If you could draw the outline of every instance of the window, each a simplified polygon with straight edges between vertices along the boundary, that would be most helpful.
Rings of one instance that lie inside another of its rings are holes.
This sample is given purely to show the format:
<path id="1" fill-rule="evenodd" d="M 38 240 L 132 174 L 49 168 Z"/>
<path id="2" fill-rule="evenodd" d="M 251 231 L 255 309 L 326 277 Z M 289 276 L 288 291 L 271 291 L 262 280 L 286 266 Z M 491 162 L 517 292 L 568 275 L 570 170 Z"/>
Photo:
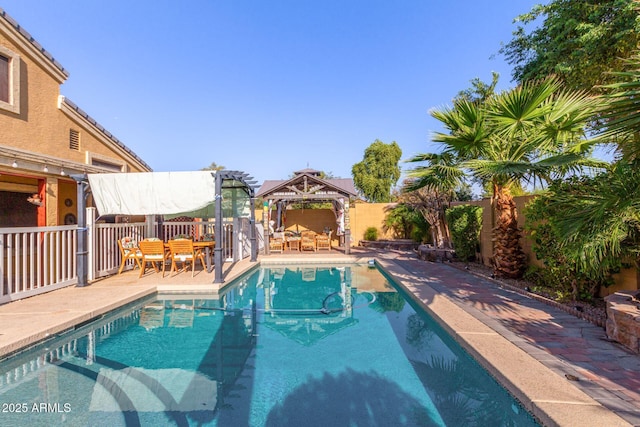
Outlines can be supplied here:
<path id="1" fill-rule="evenodd" d="M 127 166 L 124 162 L 120 162 L 119 160 L 104 156 L 94 153 L 87 152 L 87 163 L 91 165 L 115 172 L 127 172 Z"/>
<path id="2" fill-rule="evenodd" d="M 4 56 L 0 55 L 0 101 L 7 103 L 9 102 L 9 58 Z"/>
<path id="3" fill-rule="evenodd" d="M 108 162 L 95 159 L 93 159 L 92 164 L 92 165 L 111 170 L 118 172 L 122 172 L 123 167 L 120 165 Z"/>
<path id="4" fill-rule="evenodd" d="M 9 111 L 18 114 L 20 113 L 20 56 L 0 45 L 0 109 Z"/>
<path id="5" fill-rule="evenodd" d="M 80 136 L 78 131 L 70 128 L 69 147 L 70 149 L 74 150 L 79 151 L 80 147 Z"/>

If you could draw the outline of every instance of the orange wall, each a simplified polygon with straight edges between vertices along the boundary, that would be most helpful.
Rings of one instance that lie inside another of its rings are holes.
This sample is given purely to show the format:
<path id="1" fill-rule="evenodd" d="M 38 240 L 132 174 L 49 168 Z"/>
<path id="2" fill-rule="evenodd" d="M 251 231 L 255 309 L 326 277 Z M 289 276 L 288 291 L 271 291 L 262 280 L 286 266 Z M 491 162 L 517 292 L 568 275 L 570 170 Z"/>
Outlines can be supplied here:
<path id="1" fill-rule="evenodd" d="M 378 228 L 378 233 L 379 239 L 385 239 L 394 237 L 389 232 L 385 232 L 384 227 L 385 209 L 390 205 L 385 203 L 357 203 L 350 206 L 351 246 L 357 246 L 359 241 L 364 239 L 365 230 L 369 227 L 373 226 Z M 286 219 L 285 226 L 287 230 L 297 231 L 310 230 L 321 232 L 327 227 L 333 230 L 332 239 L 332 245 L 338 245 L 338 239 L 336 233 L 337 227 L 335 215 L 331 209 L 299 209 L 295 210 L 286 210 Z M 256 209 L 256 222 L 262 222 L 263 213 L 262 209 Z M 272 218 L 275 217 L 275 211 L 273 211 Z"/>
<path id="2" fill-rule="evenodd" d="M 364 240 L 365 231 L 370 227 L 375 227 L 378 231 L 378 240 L 394 238 L 392 230 L 386 230 L 384 223 L 386 216 L 386 210 L 394 204 L 384 203 L 352 203 L 350 207 L 351 229 L 352 241 L 356 246 L 360 240 Z"/>

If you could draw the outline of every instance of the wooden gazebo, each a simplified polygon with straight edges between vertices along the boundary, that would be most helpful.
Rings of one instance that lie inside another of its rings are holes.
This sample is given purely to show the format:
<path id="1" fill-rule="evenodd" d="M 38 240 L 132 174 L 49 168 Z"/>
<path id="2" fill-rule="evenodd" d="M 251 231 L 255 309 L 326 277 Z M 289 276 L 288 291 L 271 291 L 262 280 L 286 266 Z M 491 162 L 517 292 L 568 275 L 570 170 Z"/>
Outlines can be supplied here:
<path id="1" fill-rule="evenodd" d="M 349 209 L 350 199 L 358 196 L 352 179 L 346 178 L 340 178 L 322 179 L 320 171 L 307 168 L 293 173 L 293 178 L 286 180 L 265 180 L 255 197 L 262 197 L 264 201 L 264 211 L 263 220 L 264 230 L 265 252 L 269 254 L 269 225 L 272 207 L 276 206 L 279 212 L 284 210 L 288 204 L 306 201 L 332 202 L 338 230 L 337 235 L 344 238 L 345 253 L 350 253 L 350 232 Z"/>

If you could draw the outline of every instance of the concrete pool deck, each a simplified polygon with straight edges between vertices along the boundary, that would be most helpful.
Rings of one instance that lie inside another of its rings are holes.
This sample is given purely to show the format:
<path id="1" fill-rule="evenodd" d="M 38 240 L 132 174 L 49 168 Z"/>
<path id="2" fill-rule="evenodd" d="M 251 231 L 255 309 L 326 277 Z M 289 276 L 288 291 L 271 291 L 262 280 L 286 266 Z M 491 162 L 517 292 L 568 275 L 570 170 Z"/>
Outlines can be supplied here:
<path id="1" fill-rule="evenodd" d="M 536 300 L 502 288 L 493 282 L 443 264 L 419 260 L 414 253 L 384 250 L 364 250 L 356 247 L 348 257 L 341 252 L 260 256 L 259 261 L 263 264 L 341 262 L 377 260 L 380 266 L 411 294 L 440 324 L 546 426 L 640 426 L 640 357 L 607 340 L 603 329 Z M 217 292 L 220 286 L 212 284 L 214 275 L 197 270 L 194 279 L 190 273 L 162 277 L 150 272 L 138 280 L 139 271 L 135 270 L 97 281 L 86 287 L 69 287 L 0 306 L 0 357 L 33 343 L 101 315 L 119 306 L 157 292 Z M 225 286 L 257 265 L 245 260 L 228 268 L 225 277 Z"/>

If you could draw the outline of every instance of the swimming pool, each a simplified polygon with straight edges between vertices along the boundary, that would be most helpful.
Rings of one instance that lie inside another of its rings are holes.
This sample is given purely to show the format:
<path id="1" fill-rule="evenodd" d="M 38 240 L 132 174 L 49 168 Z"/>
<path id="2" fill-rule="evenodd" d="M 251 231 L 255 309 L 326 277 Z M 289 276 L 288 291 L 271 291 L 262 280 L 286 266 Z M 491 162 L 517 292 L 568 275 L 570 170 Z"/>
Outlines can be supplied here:
<path id="1" fill-rule="evenodd" d="M 537 425 L 530 415 L 449 337 L 433 320 L 411 304 L 377 269 L 365 265 L 325 266 L 323 265 L 262 267 L 241 278 L 219 295 L 166 295 L 142 300 L 6 360 L 0 362 L 0 425 L 130 425 L 292 426 L 303 425 L 362 426 Z"/>

